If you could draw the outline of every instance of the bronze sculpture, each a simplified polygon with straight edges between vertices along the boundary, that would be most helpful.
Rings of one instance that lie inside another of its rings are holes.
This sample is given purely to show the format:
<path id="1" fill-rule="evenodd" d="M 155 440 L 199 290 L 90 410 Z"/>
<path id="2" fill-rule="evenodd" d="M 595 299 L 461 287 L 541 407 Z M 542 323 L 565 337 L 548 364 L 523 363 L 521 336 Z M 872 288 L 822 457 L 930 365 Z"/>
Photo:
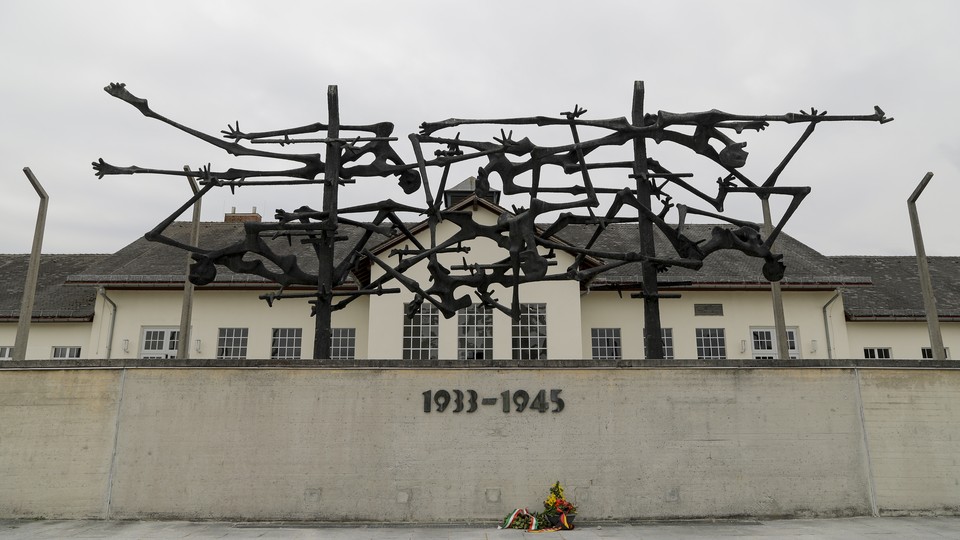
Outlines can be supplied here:
<path id="1" fill-rule="evenodd" d="M 384 286 L 395 282 L 415 296 L 407 307 L 412 313 L 429 301 L 447 318 L 473 303 L 469 294 L 458 294 L 460 287 L 474 292 L 481 303 L 517 318 L 520 312 L 519 289 L 522 284 L 547 280 L 587 281 L 603 272 L 632 262 L 641 264 L 647 358 L 663 358 L 659 313 L 658 273 L 674 265 L 697 269 L 712 252 L 730 248 L 764 260 L 761 271 L 766 279 L 779 282 L 786 266 L 771 248 L 783 227 L 810 190 L 802 186 L 776 186 L 780 174 L 819 123 L 835 121 L 890 122 L 878 106 L 871 115 L 833 116 L 815 110 L 781 115 L 737 115 L 715 110 L 690 113 L 643 113 L 643 82 L 635 83 L 631 118 L 588 120 L 579 105 L 555 118 L 542 116 L 480 120 L 454 118 L 421 124 L 419 134 L 408 135 L 417 160 L 406 164 L 392 146 L 394 125 L 388 122 L 365 125 L 340 124 L 337 87 L 328 87 L 328 122 L 272 131 L 242 132 L 238 122 L 222 131 L 222 139 L 203 133 L 159 115 L 120 83 L 111 83 L 104 90 L 138 110 L 236 156 L 252 156 L 300 163 L 300 167 L 272 170 L 229 169 L 215 172 L 206 165 L 199 173 L 202 190 L 145 236 L 192 253 L 190 280 L 200 286 L 214 281 L 217 265 L 266 278 L 280 286 L 278 291 L 260 296 L 270 303 L 286 298 L 310 296 L 316 318 L 314 358 L 329 357 L 331 313 L 363 295 L 401 292 Z M 245 238 L 236 244 L 211 248 L 184 244 L 164 235 L 165 228 L 212 188 L 322 183 L 324 190 L 321 210 L 303 206 L 292 212 L 277 210 L 275 223 L 245 223 Z M 484 196 L 497 177 L 505 194 L 528 196 L 528 205 L 502 215 L 495 225 L 481 225 L 468 213 L 440 209 L 452 164 L 481 159 L 476 181 L 477 195 Z M 733 140 L 729 134 L 764 130 L 772 123 L 806 123 L 807 128 L 781 162 L 763 181 L 753 181 L 740 170 L 747 161 L 746 143 Z M 714 196 L 686 181 L 691 175 L 674 173 L 647 156 L 647 141 L 675 143 L 715 163 L 725 171 Z M 338 207 L 338 188 L 363 178 L 394 176 L 407 195 L 423 190 L 425 205 L 421 207 L 385 200 L 344 208 Z M 760 198 L 790 196 L 790 205 L 765 239 L 758 224 L 722 215 L 727 195 L 746 193 Z M 437 255 L 468 250 L 462 243 L 479 238 L 491 240 L 503 251 L 503 258 L 491 262 L 444 266 Z M 634 251 L 612 252 L 593 249 L 608 223 L 637 223 L 641 241 Z M 294 255 L 277 253 L 262 240 L 267 236 L 295 238 L 312 245 L 319 271 L 310 274 Z M 516 140 L 506 127 L 536 128 L 568 125 L 573 143 L 559 146 L 539 146 L 526 137 Z M 710 240 L 695 242 L 682 234 L 686 215 L 702 215 L 725 221 L 736 228 L 715 227 Z M 384 270 L 382 276 L 356 291 L 336 291 L 362 258 Z M 400 257 L 394 264 L 369 250 L 370 238 L 375 234 L 401 235 L 415 247 L 391 251 L 387 258 Z M 436 133 L 466 125 L 499 126 L 501 135 L 491 141 L 472 141 Z M 93 164 L 97 176 L 146 173 L 185 176 L 185 171 L 112 166 L 101 159 Z M 325 154 L 269 152 L 242 145 L 240 141 L 283 146 L 307 143 L 324 144 Z M 612 187 L 595 186 L 589 171 L 598 169 L 626 169 L 631 182 Z M 594 226 L 592 238 L 583 246 L 570 245 L 554 236 L 571 224 Z M 399 218 L 400 211 L 425 215 L 431 244 L 422 244 Z M 623 146 L 630 142 L 633 155 L 621 161 L 587 162 L 587 157 L 597 149 Z M 338 233 L 342 224 L 365 231 L 350 243 L 348 255 L 335 267 L 334 246 L 349 239 Z M 685 190 L 709 205 L 715 212 L 672 203 L 668 187 Z M 576 262 L 561 272 L 549 274 L 554 249 L 573 253 Z M 433 283 L 426 289 L 404 272 L 424 262 Z M 676 253 L 658 257 L 653 244 L 654 229 L 661 231 Z M 548 176 L 574 175 L 580 179 L 569 186 L 543 186 L 544 173 Z M 438 240 L 435 227 L 443 220 L 457 225 L 457 233 Z M 494 285 L 513 290 L 510 303 L 503 303 L 492 296 Z M 610 133 L 581 141 L 580 128 L 601 129 Z M 284 291 L 290 285 L 316 286 L 316 291 L 304 294 Z M 429 170 L 439 168 L 442 177 L 435 192 L 431 190 Z M 367 223 L 347 216 L 376 211 L 376 217 Z M 424 159 L 424 145 L 439 145 L 432 160 Z M 250 252 L 270 262 L 275 269 L 243 257 Z M 613 202 L 602 213 L 599 195 L 613 196 Z M 361 132 L 372 136 L 343 137 L 341 131 Z M 542 195 L 567 197 L 562 202 L 548 202 Z M 322 138 L 293 137 L 326 131 Z M 517 180 L 529 173 L 531 182 L 524 186 Z M 587 268 L 580 264 L 588 257 L 595 262 Z M 622 216 L 624 209 L 633 209 L 634 215 Z M 676 225 L 667 221 L 675 210 Z M 545 216 L 559 212 L 552 222 Z"/>

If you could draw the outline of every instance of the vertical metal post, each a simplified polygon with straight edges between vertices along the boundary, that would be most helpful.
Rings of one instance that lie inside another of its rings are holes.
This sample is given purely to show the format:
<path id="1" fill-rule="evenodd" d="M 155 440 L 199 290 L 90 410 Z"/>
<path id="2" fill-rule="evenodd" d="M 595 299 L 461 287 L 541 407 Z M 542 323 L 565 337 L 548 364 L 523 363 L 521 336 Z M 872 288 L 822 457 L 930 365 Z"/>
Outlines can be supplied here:
<path id="1" fill-rule="evenodd" d="M 47 209 L 49 199 L 48 195 L 32 172 L 29 167 L 25 167 L 23 171 L 40 198 L 40 202 L 31 252 L 28 264 L 22 299 L 15 344 L 12 359 L 16 361 L 21 361 L 25 360 L 39 271 L 40 261 Z"/>
<path id="2" fill-rule="evenodd" d="M 777 358 L 784 360 L 789 359 L 789 346 L 786 330 L 784 310 L 780 282 L 771 282 L 771 291 L 777 347 Z M 764 223 L 763 228 L 764 237 L 769 237 L 772 231 L 772 221 L 769 200 L 769 195 L 761 198 Z"/>
<path id="3" fill-rule="evenodd" d="M 945 360 L 946 356 L 939 321 L 935 299 L 922 237 L 918 214 L 916 207 L 916 201 L 934 175 L 928 171 L 909 198 L 907 202 L 917 260 L 920 281 L 933 358 L 937 360 Z"/>
<path id="4" fill-rule="evenodd" d="M 183 298 L 177 349 L 177 358 L 188 359 L 190 355 L 190 351 L 192 316 L 192 310 L 194 286 L 189 279 L 185 279 L 183 290 Z M 194 203 L 192 215 L 190 245 L 195 246 L 199 245 L 199 229 L 202 199 L 198 198 Z M 198 193 L 199 189 L 193 176 L 187 175 L 187 179 L 194 196 Z M 192 260 L 191 254 L 188 253 L 186 259 L 186 274 L 189 275 L 189 271 Z M 190 173 L 190 167 L 184 166 L 184 171 Z"/>
<path id="5" fill-rule="evenodd" d="M 336 85 L 329 85 L 327 94 L 328 108 L 328 138 L 332 140 L 327 143 L 325 159 L 325 183 L 322 209 L 328 216 L 322 227 L 318 249 L 319 266 L 314 345 L 314 359 L 326 359 L 330 357 L 331 343 L 332 301 L 334 265 L 334 252 L 337 228 L 337 206 L 340 165 L 340 143 L 334 139 L 339 138 L 339 116 L 338 89 Z"/>
<path id="6" fill-rule="evenodd" d="M 649 359 L 663 359 L 664 355 L 659 306 L 657 271 L 653 263 L 645 261 L 641 263 L 642 287 L 642 294 L 644 305 L 644 320 L 645 356 Z M 652 191 L 648 177 L 647 154 L 644 136 L 639 136 L 633 139 L 634 155 L 633 174 L 637 183 L 637 201 L 649 210 L 651 206 Z M 638 223 L 640 239 L 640 252 L 643 256 L 652 258 L 656 256 L 652 221 L 646 213 L 640 211 Z M 634 126 L 643 126 L 644 81 L 635 81 L 633 94 L 632 115 L 631 121 Z"/>

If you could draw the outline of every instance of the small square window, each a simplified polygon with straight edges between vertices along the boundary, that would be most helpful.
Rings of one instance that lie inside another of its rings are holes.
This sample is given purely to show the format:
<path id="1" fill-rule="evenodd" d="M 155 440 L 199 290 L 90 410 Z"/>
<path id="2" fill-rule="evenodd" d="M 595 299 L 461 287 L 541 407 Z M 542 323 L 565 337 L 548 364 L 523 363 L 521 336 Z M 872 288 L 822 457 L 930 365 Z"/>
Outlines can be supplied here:
<path id="1" fill-rule="evenodd" d="M 864 359 L 889 359 L 892 357 L 891 353 L 891 349 L 888 347 L 873 347 L 869 348 L 864 348 Z"/>
<path id="2" fill-rule="evenodd" d="M 248 328 L 220 328 L 218 333 L 217 354 L 217 359 L 245 359 L 247 354 L 248 332 Z"/>
<path id="3" fill-rule="evenodd" d="M 696 342 L 698 359 L 726 359 L 725 338 L 725 329 L 721 328 L 696 328 Z"/>
<path id="4" fill-rule="evenodd" d="M 331 359 L 338 360 L 350 360 L 355 359 L 356 341 L 356 332 L 355 328 L 331 328 L 332 339 L 331 344 Z"/>
<path id="5" fill-rule="evenodd" d="M 921 347 L 921 359 L 933 359 L 933 349 L 930 347 Z M 948 359 L 950 358 L 950 351 L 949 347 L 945 347 L 944 352 L 945 352 L 944 357 Z"/>
<path id="6" fill-rule="evenodd" d="M 302 328 L 276 328 L 272 330 L 271 359 L 300 359 L 301 355 L 302 339 Z"/>
<path id="7" fill-rule="evenodd" d="M 591 328 L 591 347 L 593 359 L 610 359 L 617 360 L 622 359 L 621 338 L 621 328 Z"/>
<path id="8" fill-rule="evenodd" d="M 78 346 L 55 346 L 52 350 L 52 358 L 56 359 L 65 358 L 80 358 L 81 348 Z"/>

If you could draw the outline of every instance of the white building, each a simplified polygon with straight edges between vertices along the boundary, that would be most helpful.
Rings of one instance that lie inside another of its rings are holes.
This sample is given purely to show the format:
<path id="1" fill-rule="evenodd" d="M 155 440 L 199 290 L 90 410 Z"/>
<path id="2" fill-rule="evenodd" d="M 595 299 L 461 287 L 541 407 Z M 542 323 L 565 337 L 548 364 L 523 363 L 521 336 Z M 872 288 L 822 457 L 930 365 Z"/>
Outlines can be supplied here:
<path id="1" fill-rule="evenodd" d="M 562 359 L 643 359 L 643 302 L 630 296 L 640 290 L 639 265 L 633 264 L 600 275 L 586 286 L 570 281 L 551 281 L 522 286 L 519 294 L 526 313 L 516 325 L 504 313 L 481 308 L 478 303 L 446 320 L 428 302 L 412 320 L 404 316 L 404 303 L 414 298 L 411 292 L 359 297 L 333 316 L 334 358 L 395 360 Z M 97 359 L 175 358 L 187 253 L 141 238 L 110 255 L 44 255 L 26 359 L 74 358 Z M 883 358 L 914 359 L 931 357 L 914 257 L 827 257 L 783 234 L 775 247 L 783 253 L 788 272 L 781 283 L 792 358 L 806 359 Z M 681 298 L 660 300 L 667 356 L 674 359 L 730 359 L 773 358 L 777 355 L 769 285 L 760 274 L 761 260 L 728 250 L 708 256 L 700 272 L 671 267 L 660 280 L 691 282 L 668 290 Z M 189 351 L 190 358 L 310 359 L 313 354 L 313 321 L 307 300 L 284 299 L 270 306 L 258 297 L 277 288 L 261 278 L 220 269 L 216 281 L 195 291 Z M 929 257 L 947 354 L 960 346 L 960 257 Z M 0 255 L 0 358 L 11 358 L 28 255 Z M 242 238 L 244 216 L 228 215 L 224 223 L 202 223 L 201 246 L 223 246 Z M 636 225 L 610 224 L 597 249 L 634 252 L 639 244 Z M 492 224 L 506 209 L 472 195 L 454 202 L 453 209 L 473 211 L 476 222 Z M 446 262 L 488 262 L 502 258 L 490 240 L 471 241 L 469 254 L 449 254 Z M 383 271 L 364 258 L 355 269 L 350 287 L 364 286 Z M 593 230 L 572 225 L 556 235 L 573 246 L 584 243 Z M 407 244 L 402 237 L 380 237 L 371 251 L 386 259 L 391 249 Z M 169 235 L 186 241 L 191 224 L 178 221 L 167 230 Z M 685 234 L 692 238 L 707 238 L 713 225 L 690 225 Z M 428 277 L 425 267 L 415 266 L 405 273 L 427 287 Z M 574 261 L 572 254 L 555 250 L 557 273 Z M 455 233 L 454 225 L 445 221 L 437 227 L 438 238 Z M 412 228 L 424 243 L 429 243 L 429 233 L 423 223 Z M 493 294 L 508 305 L 513 291 L 500 289 Z M 657 253 L 671 252 L 664 240 Z"/>

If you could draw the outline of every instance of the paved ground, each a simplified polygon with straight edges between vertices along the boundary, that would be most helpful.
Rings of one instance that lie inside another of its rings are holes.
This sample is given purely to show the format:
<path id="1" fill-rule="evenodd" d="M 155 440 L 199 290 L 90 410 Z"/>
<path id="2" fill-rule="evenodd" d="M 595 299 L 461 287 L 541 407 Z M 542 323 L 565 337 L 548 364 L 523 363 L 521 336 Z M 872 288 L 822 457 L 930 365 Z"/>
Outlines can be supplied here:
<path id="1" fill-rule="evenodd" d="M 878 518 L 863 517 L 839 519 L 752 521 L 676 522 L 617 524 L 609 523 L 585 525 L 573 531 L 534 534 L 513 530 L 498 530 L 493 526 L 368 526 L 305 523 L 244 523 L 222 522 L 45 520 L 33 521 L 0 520 L 0 539 L 180 539 L 209 539 L 216 538 L 239 539 L 369 539 L 373 540 L 506 539 L 583 540 L 606 539 L 661 539 L 666 540 L 718 538 L 781 539 L 863 539 L 868 540 L 931 539 L 960 539 L 960 517 L 900 517 Z"/>

